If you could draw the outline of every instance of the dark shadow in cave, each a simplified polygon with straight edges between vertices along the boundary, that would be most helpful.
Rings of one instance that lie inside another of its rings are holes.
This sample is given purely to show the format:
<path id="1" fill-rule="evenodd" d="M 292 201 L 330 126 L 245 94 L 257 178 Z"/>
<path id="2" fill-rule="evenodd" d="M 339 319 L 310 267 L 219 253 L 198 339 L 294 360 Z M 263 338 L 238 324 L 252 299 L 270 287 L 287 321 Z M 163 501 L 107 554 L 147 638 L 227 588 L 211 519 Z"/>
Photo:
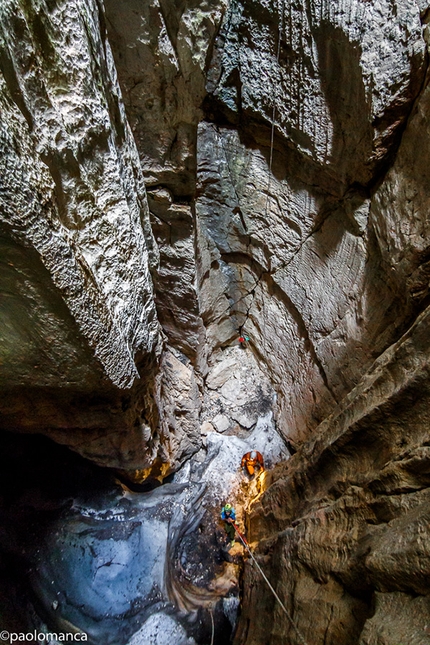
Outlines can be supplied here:
<path id="1" fill-rule="evenodd" d="M 222 594 L 210 589 L 210 582 L 224 569 L 224 533 L 214 526 L 212 512 L 201 503 L 205 487 L 171 482 L 156 487 L 150 482 L 143 491 L 132 492 L 132 486 L 122 484 L 113 470 L 102 468 L 44 437 L 37 435 L 21 435 L 3 432 L 0 436 L 0 609 L 1 627 L 11 631 L 40 630 L 42 620 L 51 631 L 69 633 L 75 626 L 87 633 L 89 643 L 96 645 L 121 645 L 128 642 L 152 614 L 169 616 L 199 643 L 206 643 L 211 636 L 210 607 L 215 621 L 214 645 L 224 645 L 231 637 L 232 627 L 223 608 Z"/>
<path id="2" fill-rule="evenodd" d="M 112 473 L 89 462 L 66 448 L 59 446 L 48 439 L 37 435 L 19 435 L 6 432 L 0 432 L 0 565 L 1 574 L 0 593 L 3 627 L 14 626 L 20 631 L 39 627 L 32 604 L 38 601 L 32 593 L 29 582 L 31 567 L 30 560 L 37 544 L 41 543 L 52 525 L 63 513 L 71 508 L 74 498 L 90 499 L 112 494 L 115 486 Z"/>

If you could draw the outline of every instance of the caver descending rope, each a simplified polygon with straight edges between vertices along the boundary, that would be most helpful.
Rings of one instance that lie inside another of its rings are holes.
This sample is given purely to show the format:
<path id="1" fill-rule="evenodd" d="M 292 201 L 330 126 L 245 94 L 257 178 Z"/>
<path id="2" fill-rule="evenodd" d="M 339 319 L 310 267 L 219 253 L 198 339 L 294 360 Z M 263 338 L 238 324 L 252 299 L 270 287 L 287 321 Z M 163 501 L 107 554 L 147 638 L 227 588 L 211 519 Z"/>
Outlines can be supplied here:
<path id="1" fill-rule="evenodd" d="M 259 572 L 269 587 L 275 598 L 282 609 L 299 638 L 304 645 L 308 645 L 307 644 L 303 636 L 295 624 L 290 614 L 278 595 L 251 551 L 249 546 L 246 540 L 237 527 L 233 522 L 232 524 L 241 542 L 248 552 Z"/>

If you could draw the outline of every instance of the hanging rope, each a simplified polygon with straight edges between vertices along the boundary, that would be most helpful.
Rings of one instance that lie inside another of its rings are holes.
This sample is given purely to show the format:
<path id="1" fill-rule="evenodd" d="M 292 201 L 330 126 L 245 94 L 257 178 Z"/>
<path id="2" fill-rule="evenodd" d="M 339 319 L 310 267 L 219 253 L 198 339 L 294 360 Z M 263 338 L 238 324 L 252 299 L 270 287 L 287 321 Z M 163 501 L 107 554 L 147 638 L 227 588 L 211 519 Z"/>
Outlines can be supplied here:
<path id="1" fill-rule="evenodd" d="M 282 609 L 299 638 L 304 645 L 308 645 L 305 640 L 301 633 L 296 626 L 290 614 L 283 603 L 270 582 L 264 573 L 262 569 L 251 551 L 249 546 L 246 540 L 242 535 L 234 523 L 233 525 L 238 536 L 244 547 L 245 547 L 257 568 L 259 572 L 269 587 L 272 593 Z"/>
<path id="2" fill-rule="evenodd" d="M 265 220 L 268 221 L 270 195 L 273 159 L 276 107 L 275 87 L 274 89 L 273 94 L 273 101 L 271 123 L 270 151 L 269 162 L 268 182 L 265 209 Z M 276 62 L 279 69 L 280 52 L 284 18 L 284 0 L 280 0 L 278 4 L 278 11 L 279 17 L 278 26 L 278 36 L 276 56 Z M 261 299 L 262 305 L 261 309 L 262 325 L 262 340 L 263 346 L 265 349 L 266 341 L 266 323 L 265 314 L 266 308 L 264 294 L 264 286 L 261 287 Z M 259 277 L 257 283 L 258 284 L 264 272 Z"/>
<path id="3" fill-rule="evenodd" d="M 274 96 L 272 109 L 271 128 L 270 148 L 269 163 L 269 175 L 267 193 L 265 214 L 267 217 L 270 192 L 273 158 L 274 142 L 275 121 L 276 111 L 276 106 L 275 93 Z M 281 0 L 280 4 L 280 8 L 278 9 L 279 17 L 279 22 L 278 37 L 276 59 L 277 64 L 279 68 L 280 50 L 283 25 L 284 11 L 283 0 Z"/>
<path id="4" fill-rule="evenodd" d="M 211 641 L 210 645 L 213 645 L 214 641 L 214 630 L 215 632 L 214 625 L 214 620 L 213 616 L 212 605 L 210 605 L 209 609 L 211 620 L 212 631 L 211 636 Z"/>

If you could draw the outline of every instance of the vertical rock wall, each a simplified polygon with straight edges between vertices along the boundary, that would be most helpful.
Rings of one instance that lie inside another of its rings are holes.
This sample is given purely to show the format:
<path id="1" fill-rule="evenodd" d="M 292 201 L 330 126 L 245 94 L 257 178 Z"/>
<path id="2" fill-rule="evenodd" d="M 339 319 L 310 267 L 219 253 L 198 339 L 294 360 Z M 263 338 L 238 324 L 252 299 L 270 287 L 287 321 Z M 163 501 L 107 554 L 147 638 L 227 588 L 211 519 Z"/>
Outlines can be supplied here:
<path id="1" fill-rule="evenodd" d="M 134 133 L 148 192 L 153 229 L 160 251 L 160 267 L 155 279 L 156 301 L 160 321 L 169 341 L 204 371 L 204 331 L 199 310 L 195 256 L 196 227 L 193 198 L 195 193 L 196 171 L 196 145 L 197 125 L 202 118 L 201 105 L 205 95 L 205 76 L 216 31 L 220 22 L 225 3 L 175 3 L 152 1 L 144 5 L 133 0 L 127 0 L 121 4 L 108 0 L 106 4 L 107 23 L 129 120 Z"/>
<path id="2" fill-rule="evenodd" d="M 33 247 L 50 274 L 53 284 L 60 292 L 86 340 L 112 383 L 121 387 L 130 387 L 138 374 L 134 362 L 135 352 L 150 353 L 156 345 L 158 332 L 153 301 L 148 261 L 156 262 L 156 252 L 150 228 L 144 184 L 134 143 L 126 121 L 109 46 L 99 26 L 100 17 L 96 4 L 76 2 L 49 6 L 42 2 L 31 5 L 8 2 L 2 5 L 2 119 L 3 233 L 24 246 Z M 37 371 L 32 376 L 32 384 L 37 384 Z"/>
<path id="3" fill-rule="evenodd" d="M 429 532 L 428 509 L 429 488 L 428 455 L 429 310 L 427 308 L 403 337 L 379 357 L 359 384 L 315 431 L 315 438 L 304 445 L 292 459 L 269 475 L 267 490 L 253 507 L 249 527 L 251 540 L 259 540 L 258 558 L 289 612 L 289 617 L 281 612 L 254 568 L 249 566 L 246 573 L 244 611 L 236 639 L 236 643 L 283 643 L 327 643 L 371 645 L 378 643 L 394 644 L 404 642 L 425 644 L 429 641 L 428 618 L 428 545 Z M 256 617 L 261 610 L 273 612 L 273 625 L 263 627 Z"/>
<path id="4" fill-rule="evenodd" d="M 358 2 L 339 3 L 296 3 L 231 3 L 215 45 L 208 83 L 207 115 L 219 124 L 201 124 L 198 143 L 198 190 L 197 209 L 201 234 L 201 295 L 209 323 L 209 338 L 216 347 L 230 341 L 242 327 L 251 337 L 254 350 L 267 365 L 279 392 L 278 424 L 294 443 L 300 443 L 357 382 L 363 372 L 386 346 L 397 338 L 414 307 L 414 301 L 396 269 L 387 264 L 380 244 L 373 187 L 381 180 L 396 151 L 406 119 L 425 79 L 426 55 L 418 5 L 398 2 L 394 11 L 391 4 Z M 396 232 L 382 225 L 391 245 L 398 245 Z M 273 121 L 274 151 L 269 148 Z"/>
<path id="5" fill-rule="evenodd" d="M 179 280 L 174 274 L 192 262 L 192 216 L 189 204 L 172 205 L 161 198 L 159 190 L 153 197 L 154 213 L 163 235 L 163 216 L 177 218 L 179 226 L 166 245 L 154 241 L 141 162 L 125 112 L 105 25 L 104 9 L 95 2 L 4 2 L 0 10 L 1 122 L 1 245 L 4 250 L 1 284 L 2 318 L 0 333 L 2 360 L 0 377 L 5 393 L 0 409 L 2 428 L 45 433 L 101 464 L 118 467 L 139 479 L 152 475 L 162 478 L 199 448 L 199 395 L 193 373 L 172 355 L 161 358 L 162 340 L 154 299 L 152 275 L 174 298 Z M 184 332 L 176 336 L 178 348 L 194 353 L 199 331 L 198 322 L 186 341 Z M 173 315 L 172 330 L 181 325 L 168 301 L 163 308 Z M 196 298 L 195 290 L 188 286 L 181 299 Z M 163 261 L 157 275 L 160 255 Z"/>
<path id="6" fill-rule="evenodd" d="M 89 2 L 52 3 L 46 2 L 27 3 L 3 2 L 0 10 L 1 114 L 1 222 L 2 260 L 1 287 L 2 318 L 0 335 L 2 348 L 1 382 L 5 393 L 1 405 L 2 427 L 45 432 L 103 463 L 132 467 L 145 461 L 145 451 L 139 417 L 154 425 L 154 404 L 145 399 L 145 389 L 153 380 L 159 334 L 149 268 L 157 265 L 157 250 L 150 227 L 148 205 L 137 151 L 126 119 L 112 57 L 97 3 Z"/>

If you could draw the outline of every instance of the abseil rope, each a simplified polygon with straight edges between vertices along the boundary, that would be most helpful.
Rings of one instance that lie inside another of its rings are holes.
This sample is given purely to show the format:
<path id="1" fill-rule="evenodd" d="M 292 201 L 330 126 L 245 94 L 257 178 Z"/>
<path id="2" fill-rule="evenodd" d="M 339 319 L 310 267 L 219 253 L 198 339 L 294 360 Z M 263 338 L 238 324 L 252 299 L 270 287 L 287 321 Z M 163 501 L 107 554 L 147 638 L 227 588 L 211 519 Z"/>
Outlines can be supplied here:
<path id="1" fill-rule="evenodd" d="M 272 172 L 274 145 L 275 122 L 276 110 L 276 98 L 275 89 L 274 87 L 273 96 L 273 100 L 271 124 L 270 150 L 268 180 L 265 210 L 265 217 L 266 223 L 268 219 L 270 195 Z M 277 47 L 276 56 L 276 62 L 279 70 L 279 68 L 281 41 L 284 19 L 284 0 L 280 0 L 278 4 L 279 22 Z M 262 305 L 261 310 L 262 324 L 261 333 L 262 331 L 263 346 L 265 349 L 266 339 L 266 325 L 265 310 L 264 285 L 261 288 L 261 301 Z M 264 272 L 263 270 L 258 279 L 257 284 L 259 283 Z M 270 271 L 270 263 L 269 265 L 269 273 Z M 281 69 L 279 73 L 281 76 Z"/>
<path id="2" fill-rule="evenodd" d="M 259 572 L 262 576 L 272 592 L 275 598 L 284 612 L 288 619 L 291 625 L 299 637 L 303 644 L 303 645 L 307 645 L 305 640 L 301 633 L 296 626 L 290 614 L 283 603 L 270 582 L 264 573 L 262 569 L 251 551 L 249 546 L 247 542 L 233 522 L 233 526 L 241 541 L 244 546 L 247 550 L 252 559 L 256 566 Z"/>
<path id="3" fill-rule="evenodd" d="M 212 629 L 211 640 L 211 644 L 209 645 L 213 645 L 214 641 L 214 621 L 213 617 L 212 604 L 209 608 L 209 612 L 210 612 Z"/>
<path id="4" fill-rule="evenodd" d="M 270 148 L 269 165 L 269 175 L 267 191 L 266 202 L 265 215 L 267 216 L 270 193 L 271 180 L 273 156 L 274 142 L 275 119 L 276 111 L 276 104 L 275 95 L 274 93 L 273 105 L 272 109 L 271 130 Z M 283 1 L 280 2 L 281 8 L 279 12 L 280 16 L 278 33 L 278 37 L 276 61 L 279 68 L 280 51 L 282 30 L 283 26 L 283 20 L 284 12 Z"/>

